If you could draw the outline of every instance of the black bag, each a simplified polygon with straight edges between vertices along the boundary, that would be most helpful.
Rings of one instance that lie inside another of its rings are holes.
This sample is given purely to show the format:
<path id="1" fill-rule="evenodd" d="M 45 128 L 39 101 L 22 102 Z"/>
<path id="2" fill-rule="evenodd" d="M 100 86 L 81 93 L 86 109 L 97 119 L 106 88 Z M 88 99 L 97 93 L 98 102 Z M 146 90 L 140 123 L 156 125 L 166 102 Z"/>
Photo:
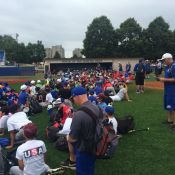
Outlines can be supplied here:
<path id="1" fill-rule="evenodd" d="M 129 115 L 127 116 L 126 116 L 122 119 L 117 119 L 118 124 L 117 131 L 119 134 L 126 134 L 131 130 L 133 130 L 135 126 L 134 121 L 134 120 L 133 116 Z"/>
<path id="2" fill-rule="evenodd" d="M 31 98 L 30 101 L 30 109 L 32 113 L 36 114 L 42 112 L 42 107 L 38 102 L 38 101 L 33 98 Z"/>
<path id="3" fill-rule="evenodd" d="M 14 150 L 8 151 L 9 150 L 2 149 L 2 153 L 4 164 L 4 168 L 5 174 L 9 173 L 10 168 L 13 166 L 17 166 L 18 164 L 18 160 L 16 158 L 16 147 Z"/>
<path id="4" fill-rule="evenodd" d="M 108 122 L 108 119 L 102 120 L 104 119 L 103 115 L 104 115 L 100 108 L 99 107 L 100 112 L 100 116 L 96 116 L 89 108 L 83 107 L 79 109 L 85 112 L 93 119 L 94 123 L 95 131 L 94 138 L 94 142 L 96 149 L 96 158 L 105 159 L 111 158 L 114 154 L 116 150 L 116 148 L 118 144 L 118 140 L 117 135 L 116 135 L 112 125 Z"/>
<path id="5" fill-rule="evenodd" d="M 57 133 L 58 133 L 60 129 L 53 126 L 49 127 L 47 127 L 46 130 L 46 136 L 51 142 L 55 142 L 56 141 L 58 137 Z"/>
<path id="6" fill-rule="evenodd" d="M 65 134 L 58 134 L 58 137 L 56 142 L 55 143 L 56 150 L 57 149 L 61 151 L 67 151 L 68 153 L 68 145 L 67 141 L 66 136 Z"/>

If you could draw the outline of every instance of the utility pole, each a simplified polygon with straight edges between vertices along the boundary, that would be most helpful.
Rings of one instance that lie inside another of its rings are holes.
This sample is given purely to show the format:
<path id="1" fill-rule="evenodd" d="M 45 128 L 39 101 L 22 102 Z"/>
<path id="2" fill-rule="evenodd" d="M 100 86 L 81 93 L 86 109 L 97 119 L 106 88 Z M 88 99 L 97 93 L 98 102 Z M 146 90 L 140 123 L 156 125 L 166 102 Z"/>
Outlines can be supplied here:
<path id="1" fill-rule="evenodd" d="M 18 40 L 19 34 L 17 33 L 15 34 L 17 43 L 18 43 Z"/>

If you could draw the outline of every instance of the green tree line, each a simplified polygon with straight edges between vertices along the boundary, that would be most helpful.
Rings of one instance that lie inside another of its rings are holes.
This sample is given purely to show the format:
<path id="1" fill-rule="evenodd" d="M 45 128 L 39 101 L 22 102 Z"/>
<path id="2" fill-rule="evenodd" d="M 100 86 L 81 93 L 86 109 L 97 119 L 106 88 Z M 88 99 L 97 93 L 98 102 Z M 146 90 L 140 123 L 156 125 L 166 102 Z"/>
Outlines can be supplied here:
<path id="1" fill-rule="evenodd" d="M 23 43 L 18 43 L 12 36 L 8 35 L 5 35 L 1 36 L 0 34 L 0 50 L 1 50 L 5 51 L 6 55 L 6 59 L 9 61 L 13 62 L 14 61 L 18 63 L 29 63 L 29 64 L 33 63 L 37 63 L 42 61 L 45 56 L 45 51 L 44 46 L 42 43 L 42 41 L 38 41 L 35 43 L 29 43 L 26 45 Z"/>
<path id="2" fill-rule="evenodd" d="M 170 26 L 161 16 L 156 18 L 150 23 L 146 29 L 142 28 L 134 18 L 127 18 L 124 22 L 120 24 L 119 28 L 115 29 L 112 25 L 110 20 L 105 16 L 100 16 L 102 17 L 95 18 L 92 22 L 87 29 L 85 38 L 83 42 L 84 46 L 82 53 L 88 58 L 105 58 L 122 57 L 120 58 L 127 57 L 131 58 L 138 57 L 143 57 L 146 59 L 156 59 L 161 57 L 164 52 L 169 52 L 175 55 L 175 31 L 170 30 Z"/>

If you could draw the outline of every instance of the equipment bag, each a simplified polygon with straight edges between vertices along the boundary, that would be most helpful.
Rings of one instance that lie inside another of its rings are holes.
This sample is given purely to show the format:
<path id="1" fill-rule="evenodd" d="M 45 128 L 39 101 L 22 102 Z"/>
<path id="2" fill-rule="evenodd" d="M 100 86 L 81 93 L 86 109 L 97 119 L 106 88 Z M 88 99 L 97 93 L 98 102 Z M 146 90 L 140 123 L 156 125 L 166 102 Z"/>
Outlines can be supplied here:
<path id="1" fill-rule="evenodd" d="M 9 174 L 9 171 L 12 166 L 17 166 L 18 164 L 18 160 L 16 158 L 16 148 L 13 148 L 15 149 L 8 151 L 10 150 L 3 149 L 1 150 L 4 164 L 4 168 L 5 174 Z"/>
<path id="2" fill-rule="evenodd" d="M 60 129 L 56 127 L 52 126 L 51 127 L 47 127 L 46 130 L 46 136 L 51 142 L 55 142 L 57 139 L 58 138 L 57 133 L 58 133 Z"/>
<path id="3" fill-rule="evenodd" d="M 118 124 L 117 131 L 119 134 L 126 134 L 131 130 L 133 130 L 135 126 L 134 121 L 134 120 L 133 116 L 129 115 L 126 116 L 122 119 L 117 119 Z"/>
<path id="4" fill-rule="evenodd" d="M 56 143 L 55 141 L 55 145 L 56 149 L 57 149 L 61 151 L 68 151 L 68 145 L 67 141 L 66 136 L 65 134 L 59 134 L 57 135 L 58 137 Z"/>
<path id="5" fill-rule="evenodd" d="M 95 133 L 94 136 L 94 141 L 96 148 L 96 157 L 99 158 L 104 159 L 111 158 L 116 150 L 118 144 L 118 140 L 117 135 L 116 135 L 112 125 L 108 122 L 104 122 L 104 118 L 103 115 L 104 115 L 101 109 L 99 107 L 100 112 L 99 116 L 98 116 L 92 112 L 89 108 L 83 107 L 82 108 L 78 109 L 83 111 L 86 113 L 93 119 L 94 123 Z"/>
<path id="6" fill-rule="evenodd" d="M 33 98 L 31 98 L 30 101 L 30 108 L 31 112 L 35 114 L 43 112 L 42 111 L 42 107 L 38 102 L 38 101 Z"/>

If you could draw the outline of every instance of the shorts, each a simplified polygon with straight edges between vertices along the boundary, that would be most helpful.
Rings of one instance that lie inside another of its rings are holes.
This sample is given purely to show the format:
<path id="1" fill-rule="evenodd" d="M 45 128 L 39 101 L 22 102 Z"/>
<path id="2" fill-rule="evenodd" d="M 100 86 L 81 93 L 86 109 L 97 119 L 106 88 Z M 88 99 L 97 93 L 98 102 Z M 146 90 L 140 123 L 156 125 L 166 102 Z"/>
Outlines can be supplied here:
<path id="1" fill-rule="evenodd" d="M 170 111 L 171 111 L 175 110 L 175 94 L 169 94 L 167 95 L 168 94 L 164 95 L 164 109 Z"/>
<path id="2" fill-rule="evenodd" d="M 115 96 L 110 96 L 110 98 L 114 101 L 121 101 L 122 99 L 117 95 L 113 95 Z"/>
<path id="3" fill-rule="evenodd" d="M 135 81 L 136 83 L 136 85 L 144 85 L 144 75 L 136 75 Z"/>
<path id="4" fill-rule="evenodd" d="M 74 149 L 76 157 L 76 175 L 94 175 L 95 173 L 95 156 L 92 154 L 85 152 L 81 152 L 77 149 L 77 145 L 75 143 L 74 145 Z"/>

